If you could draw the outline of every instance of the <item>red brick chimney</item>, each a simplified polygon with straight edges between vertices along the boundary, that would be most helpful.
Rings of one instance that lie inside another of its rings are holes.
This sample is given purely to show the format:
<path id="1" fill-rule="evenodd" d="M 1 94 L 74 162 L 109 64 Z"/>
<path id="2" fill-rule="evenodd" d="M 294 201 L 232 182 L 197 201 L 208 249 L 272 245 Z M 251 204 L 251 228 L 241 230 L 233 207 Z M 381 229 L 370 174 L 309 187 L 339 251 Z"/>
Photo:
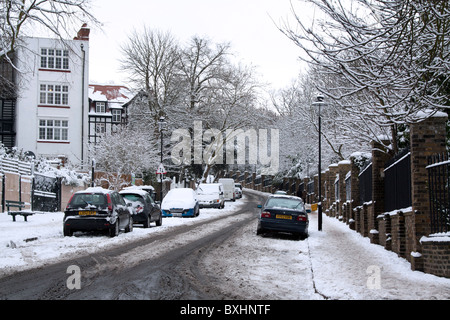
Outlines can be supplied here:
<path id="1" fill-rule="evenodd" d="M 78 40 L 89 41 L 89 39 L 90 29 L 88 28 L 86 23 L 84 23 L 81 28 L 78 32 L 77 35 L 74 39 L 74 40 Z"/>

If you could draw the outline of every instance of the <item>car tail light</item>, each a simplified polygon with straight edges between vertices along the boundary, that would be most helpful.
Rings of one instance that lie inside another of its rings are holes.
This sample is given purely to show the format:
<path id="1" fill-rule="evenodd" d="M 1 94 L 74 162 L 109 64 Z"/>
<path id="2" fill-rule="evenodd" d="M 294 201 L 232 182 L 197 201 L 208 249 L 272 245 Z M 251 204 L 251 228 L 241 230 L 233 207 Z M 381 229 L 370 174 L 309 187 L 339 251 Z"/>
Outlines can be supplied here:
<path id="1" fill-rule="evenodd" d="M 271 213 L 269 212 L 262 212 L 261 214 L 261 218 L 270 218 L 271 217 Z"/>
<path id="2" fill-rule="evenodd" d="M 71 202 L 74 195 L 73 193 L 69 200 L 66 206 L 66 210 L 68 210 L 68 208 Z"/>
<path id="3" fill-rule="evenodd" d="M 111 194 L 107 194 L 107 198 L 108 208 L 109 211 L 112 211 L 112 203 L 110 195 Z"/>
<path id="4" fill-rule="evenodd" d="M 143 212 L 143 208 L 144 209 L 142 206 L 138 205 L 136 208 L 136 212 L 139 213 Z"/>
<path id="5" fill-rule="evenodd" d="M 306 222 L 307 220 L 307 216 L 303 215 L 299 215 L 297 218 L 297 221 L 301 221 Z"/>

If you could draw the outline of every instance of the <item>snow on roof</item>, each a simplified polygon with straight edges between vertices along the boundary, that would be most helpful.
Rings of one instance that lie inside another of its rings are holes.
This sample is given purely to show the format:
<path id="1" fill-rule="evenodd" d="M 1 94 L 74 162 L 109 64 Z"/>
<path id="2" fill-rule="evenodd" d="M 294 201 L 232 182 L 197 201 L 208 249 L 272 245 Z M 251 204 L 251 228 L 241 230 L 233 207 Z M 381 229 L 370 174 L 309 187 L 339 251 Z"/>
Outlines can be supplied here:
<path id="1" fill-rule="evenodd" d="M 132 99 L 133 93 L 126 87 L 122 85 L 100 84 L 89 84 L 89 98 L 93 101 L 107 101 L 111 103 L 117 103 L 122 105 L 128 102 Z"/>

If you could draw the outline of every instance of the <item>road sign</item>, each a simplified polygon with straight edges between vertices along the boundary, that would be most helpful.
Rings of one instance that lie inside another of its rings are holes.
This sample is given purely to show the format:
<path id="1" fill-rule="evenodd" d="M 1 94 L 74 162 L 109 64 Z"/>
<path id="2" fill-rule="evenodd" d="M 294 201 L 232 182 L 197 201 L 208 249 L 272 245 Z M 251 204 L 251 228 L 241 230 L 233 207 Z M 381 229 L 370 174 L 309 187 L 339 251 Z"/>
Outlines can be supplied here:
<path id="1" fill-rule="evenodd" d="M 167 173 L 162 163 L 161 163 L 158 168 L 156 172 L 156 174 L 165 174 Z"/>

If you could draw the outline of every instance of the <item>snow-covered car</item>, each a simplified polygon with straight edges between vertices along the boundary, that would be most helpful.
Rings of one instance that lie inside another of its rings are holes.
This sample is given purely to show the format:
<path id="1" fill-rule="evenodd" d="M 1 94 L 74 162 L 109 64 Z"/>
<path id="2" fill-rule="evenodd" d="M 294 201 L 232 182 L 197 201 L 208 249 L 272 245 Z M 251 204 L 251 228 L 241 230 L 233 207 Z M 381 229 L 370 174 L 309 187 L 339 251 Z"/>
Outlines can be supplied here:
<path id="1" fill-rule="evenodd" d="M 258 221 L 257 230 L 258 235 L 269 231 L 291 233 L 297 235 L 302 238 L 306 238 L 308 235 L 308 229 L 309 219 L 302 199 L 294 196 L 280 195 L 270 195 L 263 206 L 259 205 L 258 207 L 261 211 Z"/>
<path id="2" fill-rule="evenodd" d="M 235 198 L 238 199 L 242 198 L 242 191 L 239 187 L 235 187 Z"/>
<path id="3" fill-rule="evenodd" d="M 169 191 L 162 201 L 161 208 L 163 217 L 194 217 L 199 215 L 199 204 L 196 193 L 193 189 L 189 188 L 177 188 Z"/>
<path id="4" fill-rule="evenodd" d="M 131 204 L 131 207 L 133 211 L 132 217 L 134 223 L 143 224 L 144 228 L 149 228 L 151 223 L 151 222 L 155 222 L 157 227 L 162 225 L 162 215 L 160 207 L 155 203 L 153 199 L 148 192 L 140 188 L 136 187 L 135 188 L 131 187 L 120 191 L 119 194 L 124 198 L 126 202 Z"/>
<path id="5" fill-rule="evenodd" d="M 124 229 L 126 233 L 133 231 L 133 220 L 131 216 L 131 210 L 123 198 L 118 192 L 97 187 L 92 187 L 85 190 L 74 193 L 68 203 L 64 212 L 63 229 L 64 236 L 72 236 L 74 231 L 87 231 L 106 230 L 111 237 L 117 236 L 120 229 Z"/>
<path id="6" fill-rule="evenodd" d="M 200 208 L 208 207 L 217 208 L 221 209 L 224 208 L 224 202 L 225 202 L 224 198 L 223 185 L 220 183 L 201 183 L 197 188 L 197 195 L 199 203 Z"/>

